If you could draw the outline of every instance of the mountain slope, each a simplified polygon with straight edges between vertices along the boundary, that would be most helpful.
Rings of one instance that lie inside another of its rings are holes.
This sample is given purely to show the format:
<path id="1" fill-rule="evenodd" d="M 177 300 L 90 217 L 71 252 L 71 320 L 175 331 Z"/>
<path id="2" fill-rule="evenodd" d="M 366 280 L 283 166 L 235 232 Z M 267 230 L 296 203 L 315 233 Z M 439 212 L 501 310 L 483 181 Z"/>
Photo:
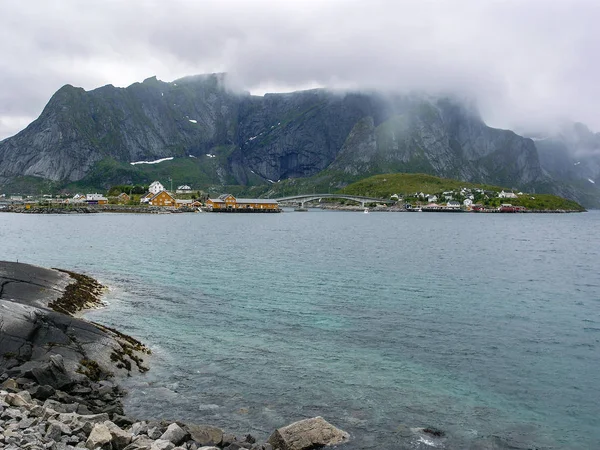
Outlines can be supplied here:
<path id="1" fill-rule="evenodd" d="M 552 181 L 542 169 L 533 142 L 512 132 L 487 127 L 478 115 L 454 100 L 417 95 L 400 95 L 379 93 L 337 92 L 321 89 L 282 94 L 270 94 L 260 97 L 228 90 L 223 73 L 182 78 L 169 84 L 152 78 L 125 88 L 116 88 L 110 85 L 89 92 L 67 85 L 56 92 L 38 119 L 17 135 L 0 142 L 0 185 L 23 183 L 31 177 L 54 181 L 56 186 L 64 186 L 73 182 L 101 187 L 145 179 L 153 172 L 128 163 L 174 157 L 175 161 L 162 167 L 178 167 L 172 174 L 175 183 L 252 185 L 294 178 L 329 176 L 339 186 L 369 175 L 392 172 L 416 172 L 513 187 L 553 189 Z M 174 178 L 185 173 L 186 179 Z"/>

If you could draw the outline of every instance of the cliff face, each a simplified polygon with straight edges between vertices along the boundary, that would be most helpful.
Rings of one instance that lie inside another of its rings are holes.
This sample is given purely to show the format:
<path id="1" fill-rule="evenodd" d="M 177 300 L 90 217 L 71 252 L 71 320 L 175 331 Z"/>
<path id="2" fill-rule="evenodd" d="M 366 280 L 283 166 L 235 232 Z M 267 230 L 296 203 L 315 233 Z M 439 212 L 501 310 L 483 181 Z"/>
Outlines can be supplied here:
<path id="1" fill-rule="evenodd" d="M 541 168 L 550 175 L 558 184 L 555 191 L 562 195 L 577 199 L 588 207 L 600 208 L 600 133 L 593 133 L 585 125 L 578 123 L 565 125 L 553 133 L 535 136 L 534 141 L 539 155 Z"/>
<path id="2" fill-rule="evenodd" d="M 413 96 L 386 95 L 379 93 L 338 93 L 325 90 L 314 90 L 283 94 L 270 94 L 260 97 L 231 92 L 224 87 L 224 75 L 208 75 L 184 78 L 168 84 L 151 78 L 123 89 L 107 86 L 89 92 L 66 85 L 54 95 L 38 119 L 17 135 L 0 142 L 0 183 L 26 175 L 62 182 L 81 180 L 88 176 L 99 161 L 108 159 L 123 163 L 172 157 L 188 158 L 192 156 L 219 180 L 228 179 L 240 184 L 310 176 L 327 169 L 353 177 L 388 172 L 418 172 L 506 186 L 521 186 L 546 181 L 533 142 L 512 132 L 488 128 L 479 117 L 452 100 Z"/>

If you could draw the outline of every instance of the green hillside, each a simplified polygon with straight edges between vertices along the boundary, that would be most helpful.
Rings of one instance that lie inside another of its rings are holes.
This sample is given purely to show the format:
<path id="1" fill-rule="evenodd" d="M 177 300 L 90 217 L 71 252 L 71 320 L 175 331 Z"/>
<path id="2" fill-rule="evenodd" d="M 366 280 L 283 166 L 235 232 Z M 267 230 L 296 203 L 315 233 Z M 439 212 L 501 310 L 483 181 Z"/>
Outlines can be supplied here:
<path id="1" fill-rule="evenodd" d="M 502 187 L 470 183 L 457 180 L 441 178 L 423 174 L 386 174 L 369 177 L 349 185 L 340 191 L 340 193 L 384 198 L 388 198 L 394 194 L 407 198 L 413 197 L 415 193 L 422 192 L 426 194 L 439 195 L 446 191 L 457 191 L 463 188 L 488 190 L 488 194 L 475 194 L 475 201 L 491 207 L 496 207 L 503 203 L 509 203 L 515 206 L 523 206 L 531 210 L 557 210 L 586 211 L 581 205 L 574 201 L 548 194 L 524 194 L 515 199 L 500 199 L 493 194 L 507 189 Z M 460 195 L 455 195 L 453 199 L 464 200 Z"/>
<path id="2" fill-rule="evenodd" d="M 414 174 L 399 173 L 395 174 L 376 175 L 356 182 L 349 185 L 339 192 L 354 195 L 361 195 L 384 198 L 389 198 L 391 195 L 396 194 L 405 196 L 420 192 L 431 194 L 439 193 L 445 191 L 449 191 L 463 187 L 468 188 L 478 188 L 486 190 L 501 192 L 502 188 L 494 186 L 476 184 L 457 180 L 449 179 L 423 174 Z"/>

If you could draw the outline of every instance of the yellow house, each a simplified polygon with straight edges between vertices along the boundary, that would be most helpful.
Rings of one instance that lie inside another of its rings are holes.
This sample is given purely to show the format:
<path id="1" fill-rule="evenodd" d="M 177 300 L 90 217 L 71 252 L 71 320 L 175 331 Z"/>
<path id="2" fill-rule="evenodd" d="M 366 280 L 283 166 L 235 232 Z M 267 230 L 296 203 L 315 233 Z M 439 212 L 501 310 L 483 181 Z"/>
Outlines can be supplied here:
<path id="1" fill-rule="evenodd" d="M 148 200 L 149 205 L 154 206 L 176 206 L 176 201 L 174 197 L 170 195 L 167 191 L 161 191 L 153 196 Z"/>
<path id="2" fill-rule="evenodd" d="M 217 212 L 221 211 L 224 212 L 278 212 L 280 211 L 278 202 L 276 200 L 266 199 L 252 199 L 240 198 L 236 199 L 232 194 L 225 194 L 213 199 L 209 198 L 206 202 L 207 207 L 212 211 Z"/>
<path id="3" fill-rule="evenodd" d="M 119 203 L 126 203 L 130 201 L 130 197 L 129 195 L 125 193 L 122 193 L 118 195 L 117 199 Z"/>

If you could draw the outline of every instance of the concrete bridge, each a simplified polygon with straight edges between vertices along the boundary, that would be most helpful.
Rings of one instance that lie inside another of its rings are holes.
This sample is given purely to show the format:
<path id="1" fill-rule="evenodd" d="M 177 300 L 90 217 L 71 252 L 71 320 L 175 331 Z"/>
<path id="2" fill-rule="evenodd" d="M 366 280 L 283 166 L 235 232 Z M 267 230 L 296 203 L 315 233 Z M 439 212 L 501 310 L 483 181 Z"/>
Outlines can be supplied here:
<path id="1" fill-rule="evenodd" d="M 361 207 L 365 207 L 365 203 L 377 203 L 392 204 L 396 202 L 386 199 L 340 194 L 305 194 L 301 195 L 291 196 L 274 199 L 280 203 L 285 202 L 292 202 L 297 203 L 304 208 L 304 204 L 309 202 L 326 198 L 343 199 L 354 201 L 361 204 Z"/>

